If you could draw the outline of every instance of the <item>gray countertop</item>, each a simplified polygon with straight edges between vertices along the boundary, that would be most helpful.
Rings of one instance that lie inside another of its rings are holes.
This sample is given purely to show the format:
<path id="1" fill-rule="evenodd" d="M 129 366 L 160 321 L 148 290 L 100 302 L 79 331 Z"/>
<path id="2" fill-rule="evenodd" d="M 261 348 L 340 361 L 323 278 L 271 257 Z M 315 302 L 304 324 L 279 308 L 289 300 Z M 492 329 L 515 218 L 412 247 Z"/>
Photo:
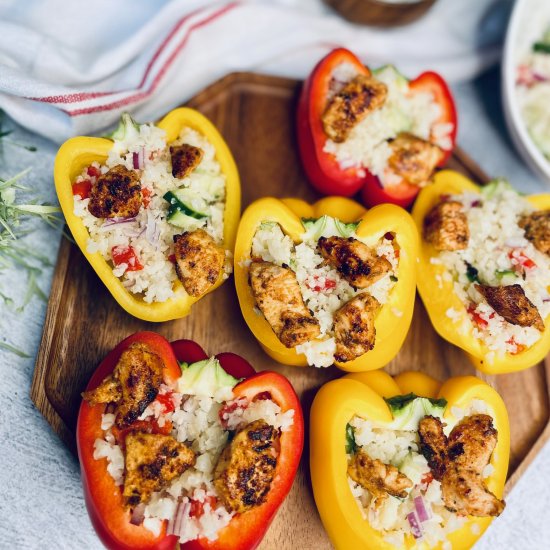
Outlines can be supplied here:
<path id="1" fill-rule="evenodd" d="M 30 401 L 29 392 L 46 309 L 45 302 L 35 299 L 20 314 L 3 305 L 0 317 L 0 339 L 25 350 L 30 357 L 24 359 L 0 349 L 0 396 L 4 411 L 0 418 L 0 438 L 2 445 L 0 458 L 0 547 L 48 549 L 101 548 L 88 519 L 82 495 L 78 464 Z M 543 189 L 542 185 L 526 168 L 513 149 L 505 128 L 500 103 L 499 72 L 495 69 L 473 82 L 454 86 L 459 112 L 459 143 L 490 175 L 506 175 L 519 190 L 531 192 Z M 500 518 L 496 519 L 475 549 L 492 549 L 498 548 L 519 550 L 549 547 L 550 532 L 550 447 L 547 444 L 509 496 L 507 508 Z M 17 127 L 13 137 L 18 141 L 38 146 L 38 151 L 33 153 L 5 144 L 0 154 L 0 177 L 6 178 L 31 165 L 33 170 L 24 180 L 42 199 L 55 201 L 52 177 L 53 163 L 56 146 Z M 55 262 L 60 237 L 56 232 L 37 223 L 37 231 L 32 234 L 32 246 L 49 256 Z M 17 305 L 22 302 L 25 291 L 24 274 L 15 269 L 0 275 L 0 290 L 14 299 Z M 48 294 L 53 268 L 43 269 L 39 284 Z"/>

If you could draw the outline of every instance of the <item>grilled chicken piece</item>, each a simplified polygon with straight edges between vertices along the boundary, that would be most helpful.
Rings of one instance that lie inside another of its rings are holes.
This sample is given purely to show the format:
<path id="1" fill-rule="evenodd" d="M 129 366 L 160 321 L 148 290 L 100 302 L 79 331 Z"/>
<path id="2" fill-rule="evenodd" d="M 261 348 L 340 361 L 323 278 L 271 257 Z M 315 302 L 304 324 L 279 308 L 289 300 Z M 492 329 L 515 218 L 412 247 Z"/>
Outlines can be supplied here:
<path id="1" fill-rule="evenodd" d="M 176 273 L 188 294 L 195 297 L 200 296 L 207 292 L 217 281 L 223 268 L 225 257 L 225 251 L 215 243 L 211 236 L 201 229 L 173 236 L 176 265 Z"/>
<path id="2" fill-rule="evenodd" d="M 322 237 L 318 240 L 318 247 L 323 258 L 334 268 L 356 289 L 366 288 L 387 274 L 391 269 L 391 265 L 387 258 L 377 255 L 375 251 L 360 241 L 354 238 L 333 237 L 328 238 Z"/>
<path id="3" fill-rule="evenodd" d="M 527 297 L 522 287 L 518 284 L 496 287 L 475 284 L 475 288 L 483 295 L 490 306 L 509 323 L 525 327 L 532 326 L 542 332 L 545 327 L 543 320 L 537 308 Z"/>
<path id="4" fill-rule="evenodd" d="M 443 429 L 444 425 L 441 420 L 432 416 L 425 416 L 419 423 L 418 429 L 420 440 L 420 451 L 426 459 L 435 479 L 441 481 L 446 469 L 447 452 L 448 442 L 447 437 L 444 433 Z"/>
<path id="5" fill-rule="evenodd" d="M 506 504 L 489 491 L 485 486 L 482 474 L 490 459 L 498 440 L 498 433 L 493 424 L 491 416 L 483 414 L 475 414 L 465 418 L 453 428 L 448 439 L 443 432 L 443 424 L 440 419 L 430 416 L 424 417 L 419 424 L 420 450 L 427 460 L 434 477 L 441 482 L 442 496 L 447 509 L 462 515 L 471 515 L 480 517 L 500 515 Z"/>
<path id="6" fill-rule="evenodd" d="M 443 201 L 434 206 L 424 219 L 424 236 L 425 240 L 433 245 L 436 250 L 441 251 L 453 251 L 466 249 L 469 241 L 469 229 L 466 214 L 463 212 L 461 203 L 457 201 Z"/>
<path id="7" fill-rule="evenodd" d="M 139 432 L 127 434 L 125 441 L 126 452 L 125 457 L 125 473 L 123 493 L 124 503 L 127 508 L 132 508 L 141 503 L 147 503 L 153 493 L 165 487 L 174 479 L 182 475 L 186 470 L 194 465 L 196 460 L 195 453 L 188 447 L 171 436 L 158 434 L 148 434 Z"/>
<path id="8" fill-rule="evenodd" d="M 389 495 L 399 498 L 406 498 L 407 494 L 407 489 L 413 488 L 413 482 L 405 475 L 401 473 L 395 466 L 384 463 L 377 459 L 372 459 L 368 454 L 361 450 L 354 454 L 348 466 L 347 473 L 354 481 L 370 492 L 375 502 L 375 507 L 378 508 Z"/>
<path id="9" fill-rule="evenodd" d="M 122 165 L 116 165 L 106 173 L 99 176 L 91 188 L 88 209 L 91 214 L 97 218 L 110 218 L 119 217 L 128 218 L 136 216 L 138 214 L 142 204 L 141 184 L 137 172 L 128 169 Z"/>
<path id="10" fill-rule="evenodd" d="M 390 144 L 392 150 L 392 154 L 388 161 L 389 167 L 397 174 L 409 183 L 419 185 L 424 184 L 429 181 L 436 167 L 441 161 L 444 155 L 442 150 L 438 146 L 431 143 L 412 134 L 404 132 L 399 134 Z"/>
<path id="11" fill-rule="evenodd" d="M 519 221 L 519 226 L 525 230 L 525 237 L 540 251 L 545 254 L 550 255 L 550 210 L 543 211 L 536 211 L 530 214 L 522 216 Z"/>
<path id="12" fill-rule="evenodd" d="M 484 414 L 475 414 L 467 417 L 454 427 L 449 437 L 448 458 L 446 471 L 441 482 L 441 488 L 446 508 L 460 514 L 484 517 L 489 516 L 499 516 L 506 504 L 488 490 L 482 478 L 483 469 L 487 466 L 497 443 L 498 433 L 493 424 L 492 418 Z"/>
<path id="13" fill-rule="evenodd" d="M 219 496 L 228 510 L 237 513 L 243 513 L 263 503 L 269 493 L 275 474 L 277 463 L 277 451 L 280 435 L 278 430 L 261 419 L 251 423 L 239 430 L 231 442 L 223 451 L 216 466 L 214 477 L 214 485 Z"/>
<path id="14" fill-rule="evenodd" d="M 112 375 L 108 377 L 94 390 L 81 394 L 91 405 L 110 402 L 116 403 L 116 415 L 115 422 L 118 428 L 122 429 L 127 427 L 138 419 L 147 407 L 156 397 L 163 380 L 162 373 L 164 364 L 160 356 L 149 349 L 145 344 L 133 343 L 122 353 Z"/>
<path id="15" fill-rule="evenodd" d="M 92 406 L 99 404 L 118 403 L 122 398 L 122 390 L 120 382 L 111 375 L 104 379 L 100 385 L 96 389 L 82 393 L 83 398 Z"/>
<path id="16" fill-rule="evenodd" d="M 374 324 L 376 312 L 380 306 L 379 302 L 369 294 L 365 292 L 358 295 L 349 301 L 336 312 L 334 316 L 334 328 L 336 343 L 335 359 L 340 362 L 345 362 L 350 361 L 360 356 L 369 351 L 374 347 L 376 332 Z"/>
<path id="17" fill-rule="evenodd" d="M 344 142 L 348 137 L 353 127 L 365 118 L 372 112 L 383 106 L 387 96 L 387 86 L 372 76 L 360 74 L 348 83 L 330 100 L 322 117 L 323 128 L 328 137 L 337 143 Z"/>
<path id="18" fill-rule="evenodd" d="M 178 146 L 171 146 L 170 150 L 172 166 L 172 175 L 176 178 L 182 179 L 188 176 L 200 163 L 203 157 L 204 153 L 200 148 L 187 144 L 183 144 Z"/>
<path id="19" fill-rule="evenodd" d="M 279 339 L 286 347 L 291 348 L 304 343 L 317 337 L 320 333 L 319 323 L 307 308 L 304 302 L 295 274 L 291 269 L 268 262 L 252 262 L 249 268 L 251 290 L 257 306 L 263 314 L 266 319 Z"/>

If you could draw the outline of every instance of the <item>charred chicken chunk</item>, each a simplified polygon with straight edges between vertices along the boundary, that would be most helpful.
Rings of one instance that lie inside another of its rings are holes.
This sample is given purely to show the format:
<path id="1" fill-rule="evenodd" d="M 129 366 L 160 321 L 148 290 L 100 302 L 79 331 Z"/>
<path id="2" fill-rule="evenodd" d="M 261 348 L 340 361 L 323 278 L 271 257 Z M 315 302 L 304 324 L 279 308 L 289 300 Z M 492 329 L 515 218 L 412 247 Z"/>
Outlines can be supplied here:
<path id="1" fill-rule="evenodd" d="M 138 419 L 147 407 L 156 397 L 163 379 L 162 374 L 164 364 L 161 358 L 144 344 L 134 342 L 121 355 L 112 375 L 108 377 L 94 390 L 82 394 L 85 399 L 92 404 L 112 402 L 116 404 L 116 415 L 115 422 L 117 426 L 122 429 L 127 427 Z"/>
<path id="2" fill-rule="evenodd" d="M 250 282 L 252 294 L 257 305 L 279 339 L 286 347 L 291 348 L 315 338 L 320 334 L 319 323 L 313 316 L 304 303 L 298 282 L 294 273 L 291 269 L 268 262 L 252 262 L 249 269 Z"/>
<path id="3" fill-rule="evenodd" d="M 123 493 L 124 503 L 127 508 L 133 508 L 139 504 L 148 502 L 153 492 L 158 491 L 167 486 L 171 481 L 180 476 L 189 468 L 195 464 L 195 453 L 185 445 L 177 441 L 174 437 L 166 435 L 141 433 L 129 433 L 125 440 L 126 451 L 125 456 L 125 473 Z"/>
<path id="4" fill-rule="evenodd" d="M 408 133 L 401 133 L 389 144 L 392 150 L 392 154 L 388 161 L 389 167 L 397 174 L 408 182 L 417 185 L 425 184 L 429 180 L 437 165 L 440 163 L 444 156 L 442 150 L 437 146 L 425 140 Z"/>
<path id="5" fill-rule="evenodd" d="M 82 393 L 83 398 L 92 406 L 99 404 L 118 403 L 122 398 L 122 388 L 118 379 L 111 375 L 104 379 L 100 385 L 96 389 Z"/>
<path id="6" fill-rule="evenodd" d="M 215 243 L 211 236 L 202 229 L 198 229 L 191 232 L 187 232 L 173 237 L 176 263 L 176 272 L 187 293 L 192 296 L 201 296 L 211 288 L 217 281 L 223 268 L 225 259 L 225 251 Z"/>
<path id="7" fill-rule="evenodd" d="M 449 436 L 448 459 L 446 471 L 441 482 L 441 487 L 445 504 L 448 509 L 457 513 L 478 516 L 499 516 L 506 504 L 489 491 L 485 485 L 482 476 L 483 470 L 488 463 L 497 443 L 498 434 L 493 425 L 492 418 L 484 414 L 474 414 L 463 419 L 451 432 Z"/>
<path id="8" fill-rule="evenodd" d="M 441 251 L 453 251 L 466 249 L 469 241 L 469 229 L 466 214 L 463 212 L 461 203 L 457 201 L 443 201 L 434 206 L 427 215 L 424 221 L 424 236 L 425 240 L 433 245 L 436 250 Z"/>
<path id="9" fill-rule="evenodd" d="M 475 287 L 485 298 L 488 304 L 509 323 L 525 327 L 532 326 L 542 332 L 545 327 L 543 320 L 537 308 L 527 297 L 522 287 L 518 284 L 496 287 L 475 284 Z"/>
<path id="10" fill-rule="evenodd" d="M 432 416 L 426 416 L 420 420 L 418 429 L 420 441 L 420 451 L 426 459 L 435 479 L 441 481 L 446 468 L 447 452 L 448 441 L 443 429 L 444 425 L 439 419 Z"/>
<path id="11" fill-rule="evenodd" d="M 525 230 L 525 237 L 541 252 L 550 256 L 550 210 L 546 210 L 544 211 L 537 211 L 527 215 L 522 216 L 519 221 L 519 226 Z"/>
<path id="12" fill-rule="evenodd" d="M 447 509 L 462 515 L 471 515 L 480 517 L 491 516 L 498 516 L 504 508 L 505 504 L 489 491 L 485 485 L 482 475 L 484 469 L 487 465 L 497 443 L 498 433 L 490 416 L 483 414 L 475 414 L 465 418 L 453 428 L 448 439 L 443 432 L 443 424 L 440 419 L 430 416 L 424 417 L 419 424 L 420 448 L 428 463 L 435 479 L 441 481 L 442 496 Z"/>
<path id="13" fill-rule="evenodd" d="M 323 258 L 334 268 L 356 289 L 366 288 L 384 276 L 391 270 L 391 265 L 387 258 L 377 255 L 376 252 L 360 241 L 354 238 L 331 237 L 327 238 L 321 237 L 318 241 L 318 247 Z"/>
<path id="14" fill-rule="evenodd" d="M 405 475 L 401 473 L 395 466 L 384 463 L 377 459 L 372 459 L 368 454 L 361 450 L 354 454 L 348 466 L 348 475 L 357 483 L 370 492 L 375 502 L 375 506 L 378 508 L 389 495 L 399 498 L 405 498 L 407 495 L 407 489 L 413 488 L 413 482 Z"/>
<path id="15" fill-rule="evenodd" d="M 260 419 L 251 423 L 239 430 L 231 442 L 223 451 L 216 466 L 214 477 L 214 485 L 219 496 L 228 510 L 237 513 L 243 513 L 263 503 L 269 493 L 275 474 L 280 434 L 273 426 L 267 424 L 264 420 Z"/>
<path id="16" fill-rule="evenodd" d="M 336 343 L 335 359 L 340 362 L 345 362 L 353 360 L 374 348 L 376 332 L 374 324 L 376 312 L 380 306 L 379 302 L 369 294 L 365 292 L 358 295 L 349 301 L 336 312 L 334 316 L 334 328 Z"/>
<path id="17" fill-rule="evenodd" d="M 322 117 L 322 122 L 325 132 L 329 138 L 338 143 L 343 142 L 347 139 L 353 127 L 365 118 L 372 112 L 383 106 L 387 96 L 387 86 L 370 75 L 357 75 L 357 76 L 347 84 L 330 100 Z"/>
<path id="18" fill-rule="evenodd" d="M 138 174 L 122 165 L 116 165 L 106 173 L 99 176 L 91 188 L 88 209 L 91 214 L 97 218 L 109 218 L 120 217 L 127 218 L 136 216 L 139 212 L 142 202 L 141 184 Z"/>
<path id="19" fill-rule="evenodd" d="M 186 144 L 175 146 L 171 146 L 170 150 L 172 166 L 172 175 L 176 178 L 182 179 L 188 176 L 200 163 L 204 154 L 201 148 Z"/>

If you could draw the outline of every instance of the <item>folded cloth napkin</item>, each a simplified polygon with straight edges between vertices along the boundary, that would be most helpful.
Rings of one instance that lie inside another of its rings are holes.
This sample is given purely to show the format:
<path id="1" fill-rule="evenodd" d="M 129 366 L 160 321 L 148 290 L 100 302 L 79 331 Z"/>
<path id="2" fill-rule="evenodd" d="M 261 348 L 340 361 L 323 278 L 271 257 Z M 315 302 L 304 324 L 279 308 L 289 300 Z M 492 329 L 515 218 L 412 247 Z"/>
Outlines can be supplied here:
<path id="1" fill-rule="evenodd" d="M 405 74 L 413 75 L 427 68 L 439 71 L 450 80 L 469 79 L 498 59 L 504 17 L 499 17 L 503 3 L 492 0 L 439 0 L 423 19 L 406 27 L 384 30 L 349 24 L 332 12 L 319 0 L 282 0 L 211 3 L 193 0 L 155 1 L 113 0 L 0 0 L 0 107 L 23 126 L 59 142 L 73 135 L 97 133 L 114 124 L 123 111 L 131 111 L 138 120 L 151 120 L 183 102 L 209 83 L 230 72 L 247 70 L 300 78 L 305 76 L 322 56 L 335 46 L 349 47 L 368 64 L 396 63 Z"/>

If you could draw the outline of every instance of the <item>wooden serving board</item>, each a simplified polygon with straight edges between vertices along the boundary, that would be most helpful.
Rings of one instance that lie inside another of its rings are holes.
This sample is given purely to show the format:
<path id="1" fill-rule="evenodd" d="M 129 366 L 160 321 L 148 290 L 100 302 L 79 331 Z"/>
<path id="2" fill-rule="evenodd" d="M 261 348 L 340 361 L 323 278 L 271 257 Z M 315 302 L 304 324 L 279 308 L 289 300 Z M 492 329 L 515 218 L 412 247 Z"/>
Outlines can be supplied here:
<path id="1" fill-rule="evenodd" d="M 301 398 L 306 424 L 306 445 L 300 470 L 290 495 L 279 512 L 262 544 L 261 549 L 316 549 L 331 548 L 314 505 L 308 470 L 309 456 L 307 438 L 310 405 L 318 388 L 327 381 L 343 374 L 335 368 L 321 369 L 280 366 L 264 353 L 248 329 L 241 315 L 232 279 L 194 306 L 191 315 L 181 320 L 159 324 L 146 323 L 130 316 L 118 306 L 75 245 L 64 239 L 61 244 L 31 390 L 31 398 L 54 429 L 71 449 L 75 450 L 74 433 L 81 392 L 101 359 L 122 339 L 138 330 L 154 330 L 173 340 L 183 338 L 195 339 L 211 354 L 226 351 L 238 353 L 250 361 L 257 370 L 270 369 L 279 371 L 290 379 Z M 207 115 L 223 134 L 234 154 L 242 177 L 243 207 L 259 197 L 273 195 L 277 197 L 296 196 L 312 201 L 319 197 L 307 183 L 298 158 L 294 130 L 294 115 L 299 81 L 245 73 L 236 73 L 227 76 L 197 95 L 188 104 Z M 550 436 L 549 411 L 548 362 L 523 372 L 495 377 L 484 376 L 501 392 L 510 413 L 512 443 L 508 491 Z M 431 325 L 421 302 L 418 298 L 412 327 L 402 350 L 386 369 L 393 374 L 406 370 L 422 370 L 441 380 L 457 375 L 474 374 L 474 369 L 461 351 L 438 337 Z M 489 179 L 461 150 L 457 150 L 447 166 L 484 183 Z"/>

